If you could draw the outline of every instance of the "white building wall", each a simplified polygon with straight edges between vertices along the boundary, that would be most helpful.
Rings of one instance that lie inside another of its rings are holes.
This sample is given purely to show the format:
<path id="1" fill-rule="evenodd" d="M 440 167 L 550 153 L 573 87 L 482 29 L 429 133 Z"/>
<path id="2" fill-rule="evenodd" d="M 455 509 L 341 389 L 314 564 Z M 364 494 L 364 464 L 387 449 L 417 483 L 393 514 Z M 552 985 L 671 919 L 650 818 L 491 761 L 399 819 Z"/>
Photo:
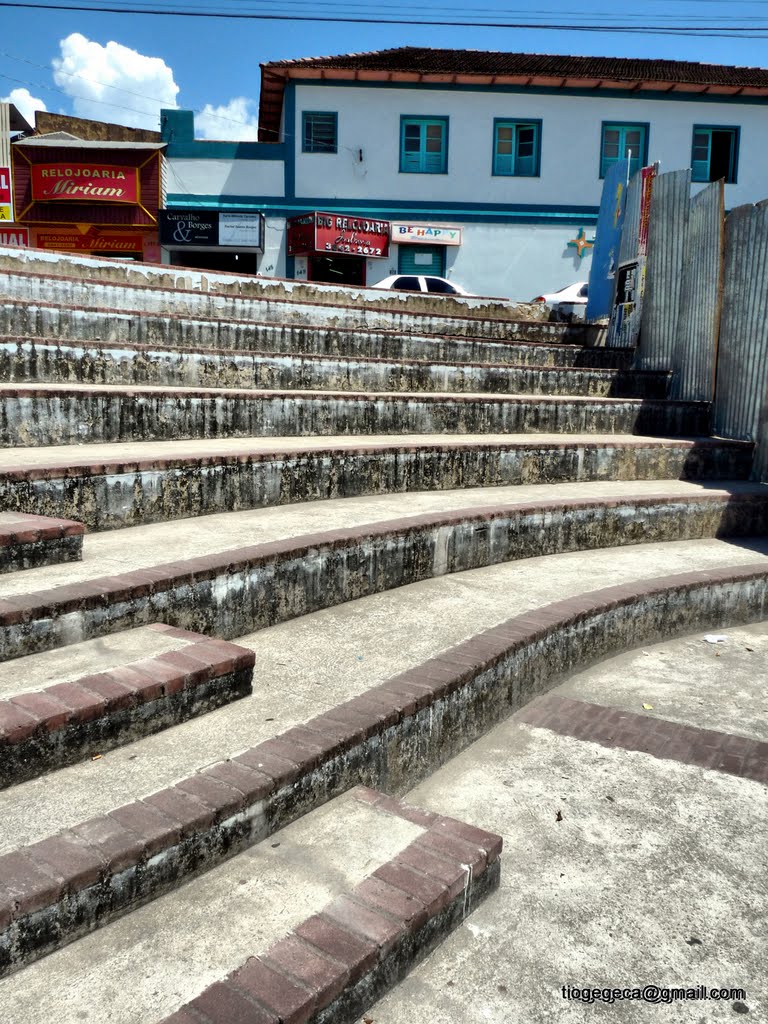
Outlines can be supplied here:
<path id="1" fill-rule="evenodd" d="M 602 121 L 650 122 L 648 161 L 660 160 L 662 171 L 690 167 L 693 124 L 741 126 L 737 184 L 726 185 L 726 207 L 763 199 L 768 191 L 766 170 L 768 162 L 768 106 L 762 104 L 616 97 L 608 95 L 580 96 L 464 90 L 297 84 L 296 91 L 296 137 L 293 141 L 296 160 L 296 195 L 305 198 L 354 198 L 465 203 L 599 206 L 602 183 L 598 175 Z M 448 174 L 444 175 L 399 173 L 400 115 L 449 116 Z M 541 177 L 535 178 L 492 176 L 493 122 L 495 118 L 542 119 Z M 303 110 L 338 111 L 338 154 L 301 154 L 301 114 Z"/>
<path id="2" fill-rule="evenodd" d="M 284 165 L 282 160 L 262 160 L 167 158 L 167 192 L 194 195 L 219 195 L 224 202 L 228 196 L 269 196 L 282 197 L 284 193 Z"/>

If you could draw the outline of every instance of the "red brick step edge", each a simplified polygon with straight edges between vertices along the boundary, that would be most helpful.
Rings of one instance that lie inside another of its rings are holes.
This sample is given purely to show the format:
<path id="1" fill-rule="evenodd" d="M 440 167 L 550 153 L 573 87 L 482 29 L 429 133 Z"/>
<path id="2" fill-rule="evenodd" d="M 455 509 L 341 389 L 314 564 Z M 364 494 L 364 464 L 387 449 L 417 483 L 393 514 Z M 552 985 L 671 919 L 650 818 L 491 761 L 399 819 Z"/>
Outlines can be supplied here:
<path id="1" fill-rule="evenodd" d="M 424 833 L 347 894 L 341 895 L 259 956 L 252 958 L 167 1018 L 163 1024 L 277 1024 L 326 1024 L 346 1024 L 355 1020 L 457 927 L 487 894 L 499 887 L 501 837 L 461 822 L 408 805 L 361 786 L 355 792 L 357 798 L 426 828 Z"/>
<path id="2" fill-rule="evenodd" d="M 82 546 L 85 526 L 81 523 L 65 519 L 13 512 L 13 521 L 0 523 L 0 574 L 65 562 L 76 561 L 82 559 Z"/>
<path id="3" fill-rule="evenodd" d="M 0 788 L 29 779 L 150 734 L 250 694 L 255 653 L 228 642 L 159 623 L 149 627 L 172 637 L 188 641 L 185 647 L 35 691 L 24 692 L 0 701 Z"/>

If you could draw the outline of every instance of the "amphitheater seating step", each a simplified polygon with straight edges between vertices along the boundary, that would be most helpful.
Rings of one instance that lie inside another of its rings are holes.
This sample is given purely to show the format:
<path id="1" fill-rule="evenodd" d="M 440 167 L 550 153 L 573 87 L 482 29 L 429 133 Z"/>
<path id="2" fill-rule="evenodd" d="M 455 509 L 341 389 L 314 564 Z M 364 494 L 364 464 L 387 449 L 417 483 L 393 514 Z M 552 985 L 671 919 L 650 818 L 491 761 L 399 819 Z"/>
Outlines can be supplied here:
<path id="1" fill-rule="evenodd" d="M 1 447 L 218 437 L 357 434 L 452 433 L 609 432 L 691 436 L 708 433 L 709 409 L 706 403 L 643 399 L 472 394 L 327 392 L 151 387 L 40 383 L 22 387 L 4 383 L 0 385 L 0 443 Z"/>
<path id="2" fill-rule="evenodd" d="M 61 1023 L 82 1020 L 81 1013 L 139 1021 L 158 1020 L 192 1002 L 193 1019 L 217 998 L 248 1004 L 249 996 L 275 1011 L 268 1019 L 277 1023 L 294 1000 L 292 1019 L 304 1019 L 328 1004 L 330 1019 L 346 1020 L 351 1009 L 363 1010 L 461 922 L 498 885 L 501 838 L 440 815 L 429 814 L 359 787 L 180 889 L 64 949 L 3 983 L 6 999 L 33 1024 L 42 1020 L 45 1007 Z M 111 861 L 117 860 L 116 843 L 99 842 L 83 828 L 81 842 Z M 38 863 L 66 872 L 68 866 L 56 861 L 57 849 L 42 843 L 34 853 Z M 59 981 L 66 977 L 69 996 L 62 1007 L 52 1003 Z M 223 1019 L 212 1009 L 202 1019 Z"/>
<path id="3" fill-rule="evenodd" d="M 534 321 L 509 324 L 500 335 L 486 338 L 398 331 L 388 325 L 375 330 L 314 323 L 268 323 L 194 315 L 133 313 L 54 303 L 0 300 L 0 334 L 17 337 L 29 336 L 55 343 L 69 340 L 86 344 L 113 344 L 152 345 L 206 349 L 396 359 L 553 366 L 574 366 L 631 369 L 633 350 L 578 343 L 578 335 L 570 325 Z"/>
<path id="4" fill-rule="evenodd" d="M 751 468 L 753 445 L 707 438 L 654 438 L 625 435 L 488 435 L 414 435 L 383 438 L 375 436 L 175 441 L 6 449 L 0 455 L 0 501 L 3 507 L 29 513 L 75 515 L 91 530 L 104 530 L 216 513 L 324 499 L 478 487 L 586 482 L 604 480 L 690 479 L 700 481 L 746 480 Z"/>
<path id="5" fill-rule="evenodd" d="M 0 663 L 0 788 L 16 783 L 95 755 L 219 707 L 250 693 L 254 655 L 233 644 L 159 623 L 69 646 L 64 659 L 59 651 L 31 655 L 12 662 Z"/>
<path id="6" fill-rule="evenodd" d="M 144 385 L 176 387 L 233 388 L 383 392 L 526 394 L 664 399 L 671 374 L 665 372 L 549 366 L 451 362 L 274 353 L 233 352 L 221 349 L 198 349 L 149 345 L 112 345 L 68 342 L 44 343 L 30 338 L 0 338 L 0 377 L 9 382 L 34 384 L 39 382 Z"/>
<path id="7" fill-rule="evenodd" d="M 85 528 L 81 522 L 26 513 L 19 511 L 1 511 L 0 516 L 0 574 L 77 560 L 82 557 L 82 544 Z"/>

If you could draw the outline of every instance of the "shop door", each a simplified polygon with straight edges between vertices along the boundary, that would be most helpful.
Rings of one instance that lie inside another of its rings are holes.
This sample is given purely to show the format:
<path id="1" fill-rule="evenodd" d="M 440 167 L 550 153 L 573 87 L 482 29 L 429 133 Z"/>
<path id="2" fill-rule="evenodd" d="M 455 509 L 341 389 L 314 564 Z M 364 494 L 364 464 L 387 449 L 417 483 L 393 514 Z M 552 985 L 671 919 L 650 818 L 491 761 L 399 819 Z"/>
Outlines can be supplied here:
<path id="1" fill-rule="evenodd" d="M 324 283 L 354 285 L 364 285 L 366 280 L 366 270 L 365 259 L 361 257 L 334 254 L 325 255 L 310 255 L 309 260 L 309 268 L 308 280 L 313 282 Z"/>
<path id="2" fill-rule="evenodd" d="M 407 274 L 444 276 L 445 264 L 445 247 L 437 245 L 402 245 L 398 246 L 398 274 Z"/>

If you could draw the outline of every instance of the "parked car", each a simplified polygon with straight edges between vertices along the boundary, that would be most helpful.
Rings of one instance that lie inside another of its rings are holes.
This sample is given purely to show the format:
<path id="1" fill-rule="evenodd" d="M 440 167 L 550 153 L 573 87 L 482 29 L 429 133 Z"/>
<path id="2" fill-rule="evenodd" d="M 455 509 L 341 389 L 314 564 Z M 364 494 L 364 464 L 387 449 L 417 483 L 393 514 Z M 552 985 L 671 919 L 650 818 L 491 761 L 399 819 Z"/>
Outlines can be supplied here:
<path id="1" fill-rule="evenodd" d="M 578 282 L 551 293 L 545 293 L 537 296 L 531 301 L 545 303 L 551 308 L 554 319 L 583 319 L 585 315 L 588 296 L 588 282 Z"/>
<path id="2" fill-rule="evenodd" d="M 473 295 L 455 282 L 451 282 L 441 277 L 426 275 L 392 275 L 371 286 L 376 289 L 413 291 L 414 292 L 427 292 L 433 294 L 441 294 L 465 296 Z"/>

